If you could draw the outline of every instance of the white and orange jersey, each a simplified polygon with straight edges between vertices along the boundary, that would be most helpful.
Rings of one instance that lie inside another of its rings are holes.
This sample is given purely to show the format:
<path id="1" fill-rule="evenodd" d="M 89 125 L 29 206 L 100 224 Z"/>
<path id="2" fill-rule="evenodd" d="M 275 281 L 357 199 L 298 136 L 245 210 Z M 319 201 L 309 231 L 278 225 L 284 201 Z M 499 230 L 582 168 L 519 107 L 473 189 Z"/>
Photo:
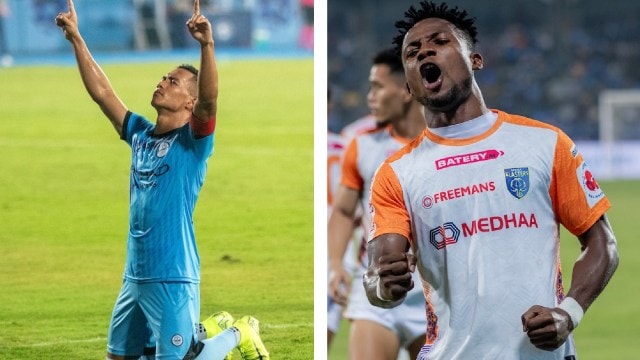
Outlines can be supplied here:
<path id="1" fill-rule="evenodd" d="M 360 199 L 362 208 L 364 209 L 362 223 L 365 230 L 364 234 L 367 234 L 367 228 L 370 223 L 370 218 L 367 210 L 369 206 L 369 191 L 371 186 L 371 182 L 376 170 L 384 160 L 410 142 L 410 140 L 394 135 L 392 125 L 385 126 L 387 127 L 371 130 L 359 135 L 352 139 L 347 148 L 344 155 L 342 165 L 342 173 L 341 184 L 351 189 L 361 192 L 362 194 Z M 367 261 L 363 251 L 361 251 L 360 259 L 364 266 Z M 365 248 L 364 239 L 363 240 L 362 250 Z"/>
<path id="2" fill-rule="evenodd" d="M 551 352 L 535 349 L 522 329 L 521 316 L 532 304 L 555 308 L 564 296 L 559 256 L 559 223 L 575 235 L 581 235 L 611 206 L 570 138 L 558 128 L 530 119 L 493 110 L 499 118 L 486 133 L 466 139 L 445 139 L 427 130 L 417 139 L 387 160 L 377 171 L 371 190 L 371 224 L 369 240 L 388 232 L 407 236 L 417 259 L 427 306 L 427 339 L 421 359 L 461 359 L 480 358 L 503 359 L 562 359 L 575 354 L 572 337 L 558 350 Z"/>
<path id="3" fill-rule="evenodd" d="M 330 215 L 333 203 L 333 199 L 337 191 L 341 176 L 341 159 L 346 146 L 345 141 L 341 135 L 331 132 L 327 134 L 328 145 L 327 156 L 327 188 L 328 192 L 327 195 L 328 213 Z"/>
<path id="4" fill-rule="evenodd" d="M 373 115 L 369 114 L 362 117 L 348 124 L 341 130 L 340 135 L 344 138 L 347 143 L 357 136 L 361 134 L 377 128 L 377 121 Z"/>

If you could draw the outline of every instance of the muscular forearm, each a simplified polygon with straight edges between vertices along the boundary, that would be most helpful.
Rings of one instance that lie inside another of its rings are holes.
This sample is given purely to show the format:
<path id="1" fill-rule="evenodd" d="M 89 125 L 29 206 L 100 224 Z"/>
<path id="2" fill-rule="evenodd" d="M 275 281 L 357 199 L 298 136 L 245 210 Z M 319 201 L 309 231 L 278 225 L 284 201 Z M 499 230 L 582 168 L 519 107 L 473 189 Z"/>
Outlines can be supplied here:
<path id="1" fill-rule="evenodd" d="M 330 216 L 328 224 L 328 251 L 329 265 L 331 269 L 342 266 L 342 262 L 354 230 L 354 224 L 353 217 L 343 213 L 337 209 L 335 209 Z"/>
<path id="2" fill-rule="evenodd" d="M 69 11 L 64 13 L 59 13 L 55 19 L 56 23 L 62 30 L 66 39 L 70 42 L 74 52 L 81 77 L 85 87 L 91 97 L 100 107 L 103 112 L 112 123 L 117 132 L 121 135 L 124 117 L 127 110 L 125 106 L 115 94 L 106 76 L 98 64 L 94 60 L 78 30 L 78 24 L 77 17 L 72 0 L 68 0 Z"/>
<path id="3" fill-rule="evenodd" d="M 101 68 L 93 58 L 82 38 L 79 35 L 69 40 L 72 45 L 83 84 L 91 97 L 100 107 L 102 111 L 112 124 L 117 133 L 121 136 L 124 118 L 127 110 L 125 106 L 117 96 L 114 91 L 107 77 Z"/>
<path id="4" fill-rule="evenodd" d="M 84 85 L 87 91 L 93 100 L 100 104 L 104 98 L 113 94 L 113 90 L 108 79 L 100 67 L 93 58 L 84 41 L 80 35 L 70 40 L 72 45 L 77 62 L 78 68 Z"/>
<path id="5" fill-rule="evenodd" d="M 615 238 L 610 228 L 607 220 L 604 218 L 598 221 L 602 224 L 593 227 L 584 234 L 579 237 L 582 244 L 582 252 L 579 258 L 574 265 L 572 277 L 571 287 L 567 295 L 575 299 L 582 307 L 585 312 L 602 291 L 611 278 L 617 267 L 618 263 L 617 247 Z"/>
<path id="6" fill-rule="evenodd" d="M 363 283 L 369 301 L 372 305 L 384 308 L 391 308 L 397 306 L 403 302 L 406 296 L 407 292 L 413 288 L 412 273 L 415 269 L 415 257 L 408 255 L 408 241 L 404 236 L 397 234 L 385 234 L 375 238 L 367 244 L 367 250 L 369 265 L 363 279 Z"/>
<path id="7" fill-rule="evenodd" d="M 213 40 L 209 43 L 201 44 L 201 49 L 200 70 L 198 78 L 198 104 L 194 112 L 196 116 L 203 120 L 207 120 L 216 115 L 217 108 L 218 88 L 218 75 L 214 52 L 215 53 Z"/>

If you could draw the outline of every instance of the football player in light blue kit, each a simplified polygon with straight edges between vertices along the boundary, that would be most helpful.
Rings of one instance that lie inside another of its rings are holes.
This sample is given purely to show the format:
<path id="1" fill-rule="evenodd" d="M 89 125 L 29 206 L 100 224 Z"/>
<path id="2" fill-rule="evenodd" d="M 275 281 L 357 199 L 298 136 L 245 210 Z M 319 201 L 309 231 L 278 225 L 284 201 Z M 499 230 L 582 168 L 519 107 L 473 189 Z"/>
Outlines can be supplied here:
<path id="1" fill-rule="evenodd" d="M 247 315 L 234 323 L 228 313 L 221 312 L 204 326 L 208 329 L 204 330 L 199 322 L 200 304 L 199 284 L 200 278 L 200 263 L 194 233 L 192 214 L 207 170 L 207 160 L 213 151 L 218 91 L 218 77 L 214 54 L 214 44 L 210 22 L 200 12 L 199 0 L 195 0 L 193 16 L 187 22 L 188 29 L 201 48 L 200 71 L 190 65 L 181 65 L 161 78 L 153 94 L 151 104 L 158 111 L 155 124 L 128 109 L 115 93 L 103 71 L 92 57 L 78 30 L 77 17 L 72 0 L 68 0 L 69 12 L 58 14 L 56 22 L 73 48 L 82 80 L 88 93 L 111 122 L 120 136 L 132 148 L 130 184 L 130 214 L 126 261 L 123 284 L 114 308 L 109 332 L 107 359 L 137 359 L 144 355 L 148 358 L 167 359 L 222 359 L 237 346 L 244 359 L 268 359 L 268 354 L 259 337 L 257 320 Z M 155 339 L 155 347 L 148 342 Z"/>

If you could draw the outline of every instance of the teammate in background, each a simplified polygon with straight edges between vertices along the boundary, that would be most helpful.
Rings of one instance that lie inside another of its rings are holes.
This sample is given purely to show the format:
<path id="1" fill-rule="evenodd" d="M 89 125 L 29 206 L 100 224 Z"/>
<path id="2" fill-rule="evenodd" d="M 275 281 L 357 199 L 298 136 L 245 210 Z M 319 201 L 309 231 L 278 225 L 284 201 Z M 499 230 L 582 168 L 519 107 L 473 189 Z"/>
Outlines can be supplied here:
<path id="1" fill-rule="evenodd" d="M 411 6 L 396 26 L 401 32 L 394 41 L 400 51 L 411 95 L 423 105 L 428 128 L 418 139 L 385 161 L 377 171 L 371 190 L 372 221 L 368 249 L 370 264 L 363 282 L 370 302 L 385 309 L 400 305 L 414 286 L 411 274 L 418 268 L 427 302 L 428 334 L 419 359 L 485 358 L 524 359 L 577 359 L 572 332 L 578 325 L 584 313 L 605 287 L 618 265 L 616 240 L 605 213 L 611 205 L 590 172 L 584 159 L 568 136 L 556 127 L 525 117 L 487 109 L 473 73 L 483 68 L 483 58 L 474 49 L 477 33 L 474 22 L 464 10 L 422 1 L 417 9 Z M 559 252 L 559 227 L 560 223 L 579 239 L 582 253 L 574 265 L 571 286 L 566 296 L 563 289 Z"/>
<path id="2" fill-rule="evenodd" d="M 330 216 L 335 196 L 340 183 L 341 173 L 341 166 L 342 156 L 349 141 L 358 134 L 371 130 L 377 126 L 377 122 L 373 116 L 368 115 L 345 126 L 339 135 L 329 130 L 327 136 L 328 143 L 327 156 L 327 174 L 328 178 L 327 187 L 328 192 L 327 201 L 327 215 Z M 342 318 L 343 306 L 334 301 L 328 295 L 327 332 L 328 347 L 330 347 L 334 337 L 338 330 Z M 343 267 L 349 272 L 354 272 L 356 268 L 356 256 L 355 243 L 360 241 L 362 237 L 362 233 L 355 231 L 345 251 L 343 258 Z M 328 115 L 332 110 L 332 93 L 330 87 L 328 90 Z M 357 212 L 353 221 L 356 226 L 361 223 L 362 211 Z"/>
<path id="3" fill-rule="evenodd" d="M 213 139 L 217 113 L 218 77 L 214 54 L 214 43 L 210 23 L 200 12 L 200 0 L 195 0 L 193 16 L 187 22 L 188 30 L 201 47 L 200 72 L 190 65 L 181 65 L 162 77 L 152 96 L 151 104 L 158 113 L 155 125 L 140 115 L 130 111 L 117 96 L 105 74 L 93 58 L 79 32 L 77 17 L 72 0 L 68 0 L 68 12 L 60 13 L 55 20 L 72 46 L 83 83 L 89 94 L 112 124 L 118 134 L 132 149 L 132 158 L 130 188 L 130 218 L 123 285 L 113 310 L 108 339 L 107 359 L 130 359 L 153 353 L 159 358 L 192 359 L 223 359 L 236 345 L 244 359 L 268 359 L 268 354 L 259 337 L 257 319 L 246 316 L 232 323 L 231 317 L 222 315 L 218 322 L 210 326 L 203 337 L 199 328 L 200 298 L 199 290 L 200 267 L 193 227 L 192 215 L 197 198 L 205 177 L 207 160 L 213 151 Z M 150 339 L 156 339 L 155 349 L 147 344 Z"/>
<path id="4" fill-rule="evenodd" d="M 333 200 L 339 180 L 340 172 L 340 162 L 345 146 L 343 138 L 338 134 L 328 131 L 327 136 L 327 142 L 328 146 L 327 151 L 327 210 L 329 215 L 331 212 Z M 334 337 L 338 330 L 342 316 L 342 306 L 336 302 L 332 301 L 331 297 L 328 297 L 327 320 L 327 346 L 330 347 Z M 328 92 L 328 107 L 327 111 L 329 115 L 332 110 L 332 105 L 331 90 L 329 87 Z"/>
<path id="5" fill-rule="evenodd" d="M 378 119 L 372 114 L 368 114 L 344 126 L 340 132 L 340 134 L 346 142 L 347 144 L 356 136 L 363 133 L 367 132 L 376 128 L 380 128 L 384 127 L 388 124 L 388 120 Z"/>
<path id="6" fill-rule="evenodd" d="M 369 304 L 362 286 L 351 286 L 352 273 L 343 267 L 342 259 L 354 231 L 354 217 L 359 206 L 369 202 L 368 192 L 375 170 L 385 159 L 421 133 L 426 125 L 420 107 L 407 90 L 402 64 L 394 49 L 380 51 L 374 58 L 369 77 L 370 85 L 368 104 L 377 122 L 388 121 L 388 125 L 357 136 L 350 143 L 343 157 L 342 178 L 329 220 L 328 228 L 330 283 L 330 295 L 334 301 L 347 306 L 344 316 L 351 321 L 349 344 L 349 359 L 396 359 L 401 348 L 406 348 L 414 359 L 424 342 L 426 323 L 423 315 L 425 310 L 423 297 L 419 290 L 414 291 L 405 305 L 391 311 L 377 308 Z M 354 278 L 361 278 L 366 268 L 365 261 L 366 255 L 362 252 L 359 257 L 360 262 Z M 364 212 L 363 224 L 369 224 L 368 213 Z M 360 237 L 360 248 L 364 249 L 364 237 Z"/>
<path id="7" fill-rule="evenodd" d="M 327 209 L 329 215 L 331 212 L 332 204 L 335 193 L 335 188 L 339 182 L 340 168 L 340 160 L 345 147 L 343 139 L 341 136 L 332 132 L 328 132 L 327 167 L 328 185 Z M 343 309 L 341 305 L 333 301 L 331 297 L 328 297 L 327 322 L 327 346 L 330 347 L 334 336 L 338 331 L 340 322 L 342 318 L 342 311 Z M 347 254 L 344 259 L 348 258 Z"/>

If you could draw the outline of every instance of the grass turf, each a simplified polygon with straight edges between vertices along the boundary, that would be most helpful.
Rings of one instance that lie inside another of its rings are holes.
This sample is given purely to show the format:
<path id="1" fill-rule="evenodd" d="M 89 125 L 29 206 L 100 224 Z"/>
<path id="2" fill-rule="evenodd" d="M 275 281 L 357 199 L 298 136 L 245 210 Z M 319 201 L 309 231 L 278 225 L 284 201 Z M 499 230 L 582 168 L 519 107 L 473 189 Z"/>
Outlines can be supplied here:
<path id="1" fill-rule="evenodd" d="M 120 286 L 124 262 L 128 212 L 128 179 L 130 151 L 86 93 L 74 66 L 0 68 L 0 117 L 2 124 L 0 139 L 3 167 L 0 176 L 0 255 L 0 277 L 3 288 L 0 297 L 0 359 L 60 358 L 73 359 L 104 358 L 110 314 Z M 262 339 L 275 359 L 308 359 L 313 357 L 313 154 L 313 59 L 219 61 L 220 91 L 215 150 L 194 216 L 202 266 L 201 317 L 223 309 L 238 318 L 248 313 L 260 319 Z M 103 67 L 117 93 L 129 108 L 154 120 L 155 112 L 149 104 L 156 82 L 178 64 L 161 62 L 140 64 L 108 64 Z"/>

